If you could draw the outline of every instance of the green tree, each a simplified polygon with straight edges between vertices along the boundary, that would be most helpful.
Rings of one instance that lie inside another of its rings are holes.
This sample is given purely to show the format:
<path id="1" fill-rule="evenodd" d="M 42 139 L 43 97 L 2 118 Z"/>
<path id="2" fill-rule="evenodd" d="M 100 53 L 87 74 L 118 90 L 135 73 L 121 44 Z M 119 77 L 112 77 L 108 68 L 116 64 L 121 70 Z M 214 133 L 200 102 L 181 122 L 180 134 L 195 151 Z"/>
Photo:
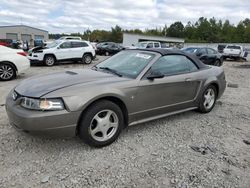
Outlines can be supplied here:
<path id="1" fill-rule="evenodd" d="M 182 22 L 178 22 L 180 21 L 176 22 L 170 25 L 170 26 L 167 30 L 167 36 L 172 37 L 184 37 L 184 24 L 183 26 Z"/>

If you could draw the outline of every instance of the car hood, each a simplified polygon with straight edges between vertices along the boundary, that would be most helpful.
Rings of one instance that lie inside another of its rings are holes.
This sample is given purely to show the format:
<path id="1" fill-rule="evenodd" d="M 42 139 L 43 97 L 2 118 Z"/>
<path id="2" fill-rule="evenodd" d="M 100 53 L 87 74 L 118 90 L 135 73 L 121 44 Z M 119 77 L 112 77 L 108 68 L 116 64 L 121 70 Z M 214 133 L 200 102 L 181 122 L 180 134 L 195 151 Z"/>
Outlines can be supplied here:
<path id="1" fill-rule="evenodd" d="M 36 76 L 25 80 L 20 83 L 15 89 L 15 91 L 19 94 L 23 96 L 38 98 L 43 96 L 51 92 L 67 87 L 79 84 L 94 84 L 99 82 L 102 81 L 111 83 L 119 81 L 128 80 L 128 78 L 125 78 L 119 77 L 115 75 L 103 72 L 93 70 L 89 69 L 77 69 L 79 70 L 74 70 L 49 74 L 41 76 Z"/>

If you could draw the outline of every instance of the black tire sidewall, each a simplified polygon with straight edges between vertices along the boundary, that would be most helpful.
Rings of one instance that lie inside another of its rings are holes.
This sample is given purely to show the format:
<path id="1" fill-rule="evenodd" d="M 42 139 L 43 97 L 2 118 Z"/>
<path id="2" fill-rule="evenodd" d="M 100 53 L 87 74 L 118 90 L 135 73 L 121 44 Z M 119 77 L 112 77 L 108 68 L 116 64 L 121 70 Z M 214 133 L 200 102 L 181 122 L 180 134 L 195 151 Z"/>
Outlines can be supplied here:
<path id="1" fill-rule="evenodd" d="M 210 85 L 203 91 L 203 92 L 201 97 L 198 110 L 203 113 L 208 113 L 213 109 L 215 105 L 217 100 L 218 92 L 216 88 L 214 87 L 216 86 Z M 215 99 L 214 103 L 211 108 L 208 109 L 204 107 L 204 100 L 205 100 L 204 96 L 208 89 L 210 89 L 210 88 L 214 90 L 215 94 Z"/>
<path id="2" fill-rule="evenodd" d="M 12 67 L 14 66 L 9 63 L 1 63 L 0 66 L 5 65 L 6 65 L 10 66 L 13 70 L 13 76 L 8 79 L 4 79 L 0 78 L 0 81 L 9 81 L 15 78 L 16 78 L 16 71 L 14 67 Z"/>
<path id="3" fill-rule="evenodd" d="M 119 106 L 114 103 L 110 101 L 105 100 L 101 100 L 101 101 L 96 102 L 89 107 L 88 107 L 86 111 L 84 111 L 81 119 L 79 123 L 79 127 L 78 132 L 81 139 L 87 144 L 91 146 L 97 147 L 101 147 L 106 146 L 114 142 L 118 137 L 124 126 L 124 119 L 123 114 Z M 93 138 L 89 132 L 89 127 L 94 116 L 99 112 L 103 110 L 109 110 L 107 109 L 114 111 L 116 114 L 119 120 L 119 124 L 116 132 L 113 136 L 113 137 L 106 141 L 102 142 L 98 141 Z"/>

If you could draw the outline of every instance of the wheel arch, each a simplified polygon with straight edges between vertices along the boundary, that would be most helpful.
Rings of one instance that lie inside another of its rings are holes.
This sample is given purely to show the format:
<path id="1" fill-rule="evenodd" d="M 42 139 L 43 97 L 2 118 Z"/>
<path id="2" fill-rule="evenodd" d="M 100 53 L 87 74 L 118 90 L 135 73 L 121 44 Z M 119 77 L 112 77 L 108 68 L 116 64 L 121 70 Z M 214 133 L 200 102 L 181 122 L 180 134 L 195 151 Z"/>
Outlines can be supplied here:
<path id="1" fill-rule="evenodd" d="M 53 56 L 57 62 L 57 59 L 55 55 L 56 54 L 51 53 L 47 53 L 45 54 L 44 55 L 43 60 L 45 60 L 45 57 L 48 56 Z"/>
<path id="2" fill-rule="evenodd" d="M 18 72 L 18 70 L 15 64 L 9 61 L 0 61 L 0 64 L 5 63 L 9 64 L 14 67 L 15 71 Z"/>
<path id="3" fill-rule="evenodd" d="M 217 97 L 220 91 L 219 86 L 219 85 L 216 81 L 213 81 L 206 83 L 204 88 L 203 91 L 208 87 L 212 85 L 213 86 L 215 87 L 217 95 Z M 203 92 L 202 91 L 202 93 L 203 93 Z"/>
<path id="4" fill-rule="evenodd" d="M 211 85 L 215 87 L 216 89 L 216 93 L 218 97 L 219 91 L 219 84 L 215 82 L 211 82 L 208 86 Z"/>
<path id="5" fill-rule="evenodd" d="M 93 60 L 93 54 L 90 52 L 84 52 L 83 56 L 86 55 L 91 55 L 91 56 Z"/>
<path id="6" fill-rule="evenodd" d="M 95 105 L 93 104 L 99 101 L 104 100 L 110 101 L 114 103 L 119 106 L 123 114 L 124 118 L 124 123 L 126 127 L 128 124 L 128 112 L 127 108 L 125 104 L 119 97 L 113 96 L 105 96 L 98 98 L 90 102 L 82 111 L 78 119 L 77 123 L 76 132 L 76 136 L 78 133 L 80 122 L 83 116 L 84 112 L 86 112 L 90 106 Z"/>

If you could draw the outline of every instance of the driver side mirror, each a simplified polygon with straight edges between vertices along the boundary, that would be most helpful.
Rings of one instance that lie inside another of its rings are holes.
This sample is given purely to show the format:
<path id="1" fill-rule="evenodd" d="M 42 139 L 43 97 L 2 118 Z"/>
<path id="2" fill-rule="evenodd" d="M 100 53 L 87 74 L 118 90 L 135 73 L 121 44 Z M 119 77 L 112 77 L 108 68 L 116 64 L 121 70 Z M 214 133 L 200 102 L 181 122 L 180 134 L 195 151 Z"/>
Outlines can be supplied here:
<path id="1" fill-rule="evenodd" d="M 60 49 L 59 45 L 57 48 L 58 49 Z"/>
<path id="2" fill-rule="evenodd" d="M 159 72 L 151 72 L 147 77 L 147 79 L 151 80 L 163 78 L 165 77 L 165 75 Z"/>

